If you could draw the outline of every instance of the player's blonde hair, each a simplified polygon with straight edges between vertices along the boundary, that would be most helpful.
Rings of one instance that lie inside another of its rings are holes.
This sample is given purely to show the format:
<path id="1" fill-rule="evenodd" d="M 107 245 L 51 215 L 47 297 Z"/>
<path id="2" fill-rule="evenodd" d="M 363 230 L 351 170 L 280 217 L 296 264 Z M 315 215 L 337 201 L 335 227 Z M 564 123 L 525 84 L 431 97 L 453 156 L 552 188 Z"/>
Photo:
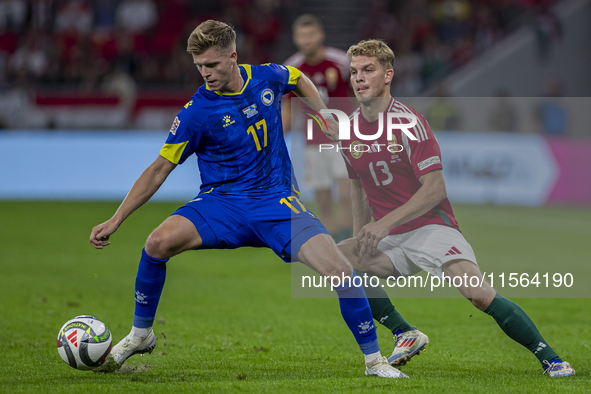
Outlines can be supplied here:
<path id="1" fill-rule="evenodd" d="M 196 55 L 200 55 L 211 47 L 215 47 L 221 50 L 231 49 L 235 51 L 236 45 L 236 34 L 233 28 L 227 24 L 219 21 L 208 20 L 198 25 L 189 36 L 187 43 L 187 52 Z"/>
<path id="2" fill-rule="evenodd" d="M 373 39 L 371 40 L 365 40 L 361 41 L 357 44 L 353 45 L 348 49 L 347 54 L 349 61 L 351 61 L 353 57 L 360 56 L 375 57 L 385 70 L 393 69 L 395 61 L 395 56 L 393 51 L 384 41 L 377 39 Z"/>

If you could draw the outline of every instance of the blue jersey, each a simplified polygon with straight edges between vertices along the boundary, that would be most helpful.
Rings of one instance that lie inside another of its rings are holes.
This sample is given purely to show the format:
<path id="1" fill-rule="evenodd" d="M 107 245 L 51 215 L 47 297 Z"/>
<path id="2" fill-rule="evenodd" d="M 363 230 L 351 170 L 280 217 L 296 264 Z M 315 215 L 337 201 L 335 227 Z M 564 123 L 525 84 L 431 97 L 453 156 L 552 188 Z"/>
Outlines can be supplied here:
<path id="1" fill-rule="evenodd" d="M 240 71 L 245 82 L 241 91 L 237 93 L 223 93 L 211 91 L 206 84 L 201 87 L 175 118 L 167 140 L 160 154 L 174 164 L 181 164 L 192 155 L 196 153 L 202 181 L 200 193 L 211 193 L 250 197 L 259 195 L 297 190 L 290 160 L 284 140 L 281 116 L 281 96 L 296 88 L 300 74 L 299 70 L 292 67 L 273 64 L 266 64 L 261 66 L 239 65 Z"/>

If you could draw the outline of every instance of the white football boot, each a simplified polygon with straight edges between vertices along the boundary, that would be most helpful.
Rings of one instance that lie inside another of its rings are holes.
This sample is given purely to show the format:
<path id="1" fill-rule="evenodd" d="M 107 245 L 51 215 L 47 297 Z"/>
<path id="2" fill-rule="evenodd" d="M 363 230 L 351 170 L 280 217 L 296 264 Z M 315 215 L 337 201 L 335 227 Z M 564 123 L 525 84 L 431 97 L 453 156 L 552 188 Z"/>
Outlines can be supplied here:
<path id="1" fill-rule="evenodd" d="M 386 378 L 408 378 L 408 376 L 402 372 L 395 368 L 390 365 L 385 357 L 381 356 L 366 364 L 365 375 L 370 376 L 376 376 Z"/>
<path id="2" fill-rule="evenodd" d="M 564 377 L 571 376 L 575 375 L 575 371 L 569 363 L 565 361 L 561 361 L 555 360 L 549 362 L 545 360 L 544 363 L 544 373 L 551 377 Z"/>
<path id="3" fill-rule="evenodd" d="M 389 363 L 396 366 L 404 366 L 413 356 L 418 355 L 421 350 L 425 350 L 425 345 L 430 344 L 428 337 L 417 329 L 409 331 L 402 332 L 394 336 L 395 342 L 395 347 L 392 354 L 388 359 Z"/>
<path id="4" fill-rule="evenodd" d="M 106 359 L 104 364 L 94 370 L 96 372 L 112 372 L 119 369 L 128 358 L 136 354 L 152 353 L 156 345 L 156 337 L 152 329 L 150 329 L 148 335 L 143 338 L 136 336 L 131 332 L 116 345 L 112 349 Z"/>

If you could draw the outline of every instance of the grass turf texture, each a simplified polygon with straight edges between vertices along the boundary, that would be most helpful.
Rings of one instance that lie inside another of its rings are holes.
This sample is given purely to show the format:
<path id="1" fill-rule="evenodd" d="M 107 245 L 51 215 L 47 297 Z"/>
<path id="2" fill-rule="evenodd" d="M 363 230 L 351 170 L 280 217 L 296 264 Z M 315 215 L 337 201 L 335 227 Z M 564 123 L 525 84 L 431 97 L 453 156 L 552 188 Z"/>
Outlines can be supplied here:
<path id="1" fill-rule="evenodd" d="M 556 351 L 576 368 L 578 376 L 555 380 L 542 375 L 540 364 L 529 352 L 506 337 L 492 319 L 461 299 L 402 299 L 394 302 L 402 314 L 429 336 L 432 344 L 425 353 L 401 369 L 412 378 L 395 380 L 364 377 L 363 358 L 341 318 L 336 299 L 291 299 L 289 267 L 269 250 L 248 248 L 232 251 L 196 251 L 177 256 L 168 266 L 168 275 L 155 326 L 158 343 L 153 355 L 131 357 L 121 373 L 103 374 L 74 370 L 61 361 L 56 349 L 57 331 L 65 321 L 79 314 L 91 314 L 103 320 L 114 334 L 114 344 L 129 332 L 134 306 L 134 281 L 140 250 L 148 235 L 178 204 L 149 204 L 132 216 L 112 238 L 112 246 L 95 252 L 87 242 L 91 227 L 110 217 L 117 205 L 108 203 L 41 203 L 1 202 L 0 207 L 0 267 L 0 332 L 4 333 L 0 346 L 0 392 L 277 392 L 462 392 L 584 392 L 589 390 L 591 311 L 590 299 L 517 299 Z M 557 259 L 588 259 L 590 210 L 455 206 L 456 214 L 484 269 L 498 259 Z M 383 354 L 389 356 L 394 342 L 384 327 L 377 327 Z"/>

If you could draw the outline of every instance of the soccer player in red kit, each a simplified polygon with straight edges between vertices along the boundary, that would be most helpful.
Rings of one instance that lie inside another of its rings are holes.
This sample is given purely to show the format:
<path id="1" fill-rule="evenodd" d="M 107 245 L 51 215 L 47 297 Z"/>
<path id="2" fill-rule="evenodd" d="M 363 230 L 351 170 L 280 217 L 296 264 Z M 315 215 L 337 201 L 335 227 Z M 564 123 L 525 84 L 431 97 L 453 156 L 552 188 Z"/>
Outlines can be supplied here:
<path id="1" fill-rule="evenodd" d="M 337 151 L 319 153 L 319 145 L 332 142 L 322 133 L 315 133 L 312 139 L 306 141 L 306 183 L 314 190 L 320 218 L 327 229 L 337 240 L 342 240 L 350 237 L 352 225 L 351 202 L 347 172 Z M 345 51 L 335 48 L 323 46 L 325 37 L 324 30 L 320 19 L 313 15 L 305 14 L 298 17 L 293 24 L 293 40 L 299 51 L 284 62 L 284 64 L 297 68 L 312 80 L 327 105 L 333 97 L 352 97 L 349 85 L 349 63 Z M 284 129 L 286 133 L 292 127 L 303 130 L 303 119 L 291 119 L 291 111 L 290 100 L 284 100 L 282 110 L 284 121 Z M 340 209 L 338 214 L 333 210 L 332 185 L 338 184 Z"/>
<path id="2" fill-rule="evenodd" d="M 375 135 L 381 122 L 384 130 L 374 141 L 353 140 L 340 141 L 351 184 L 355 237 L 340 243 L 339 248 L 356 269 L 381 277 L 412 275 L 422 270 L 439 277 L 478 277 L 480 283 L 483 279 L 472 248 L 460 232 L 450 202 L 447 198 L 439 145 L 424 117 L 412 108 L 390 97 L 390 85 L 394 72 L 394 53 L 383 41 L 369 40 L 350 47 L 347 53 L 350 63 L 350 77 L 352 88 L 360 106 L 350 117 L 351 129 L 357 121 L 361 135 Z M 574 369 L 557 355 L 543 338 L 532 321 L 519 306 L 498 294 L 485 280 L 482 287 L 472 287 L 465 282 L 457 289 L 478 309 L 492 316 L 500 327 L 509 337 L 529 349 L 542 363 L 545 373 L 553 377 L 574 375 Z M 377 320 L 389 320 L 388 326 L 395 334 L 396 346 L 388 362 L 401 366 L 429 342 L 427 336 L 414 328 L 395 310 L 387 298 L 378 301 L 374 298 L 370 304 Z M 417 123 L 406 131 L 395 128 L 389 141 L 386 132 L 387 119 L 395 123 L 408 123 L 412 120 L 392 116 L 415 115 Z M 389 310 L 383 317 L 376 316 L 376 309 Z M 384 302 L 392 306 L 378 306 L 379 302 Z"/>

